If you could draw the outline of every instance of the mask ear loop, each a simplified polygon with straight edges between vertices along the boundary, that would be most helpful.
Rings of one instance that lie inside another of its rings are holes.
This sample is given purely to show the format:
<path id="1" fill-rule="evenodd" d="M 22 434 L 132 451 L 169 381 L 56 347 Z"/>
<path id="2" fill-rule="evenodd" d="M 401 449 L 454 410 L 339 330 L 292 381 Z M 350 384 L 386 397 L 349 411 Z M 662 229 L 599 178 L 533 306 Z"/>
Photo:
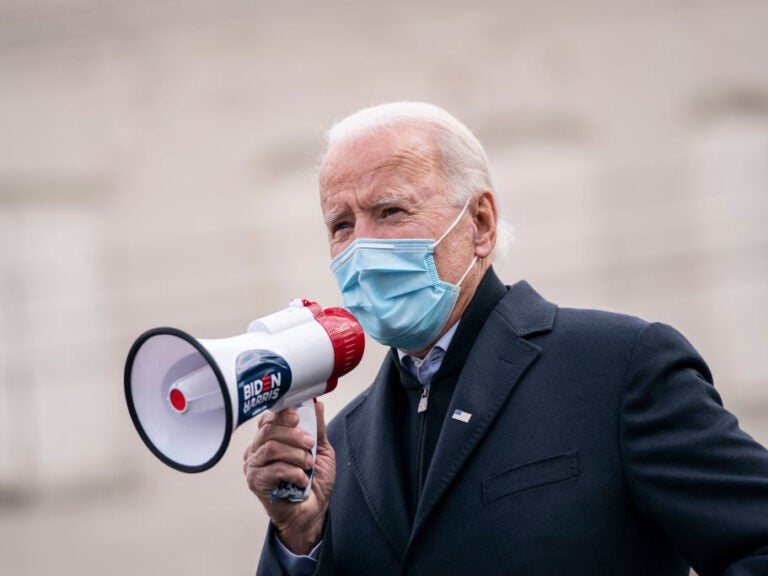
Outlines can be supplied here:
<path id="1" fill-rule="evenodd" d="M 477 261 L 479 256 L 475 255 L 474 256 L 469 266 L 456 285 L 458 287 L 460 287 L 466 277 L 472 269 Z"/>
<path id="2" fill-rule="evenodd" d="M 445 232 L 433 245 L 433 249 L 453 230 L 467 210 L 470 202 L 470 199 L 465 204 L 461 211 L 453 222 Z M 474 255 L 473 259 L 469 266 L 464 273 L 455 286 L 460 287 L 466 277 L 474 266 L 478 259 L 477 255 Z"/>
<path id="3" fill-rule="evenodd" d="M 432 248 L 437 247 L 442 241 L 456 226 L 466 211 L 469 205 L 470 201 L 468 201 L 464 206 L 459 214 L 453 222 L 439 239 L 433 243 Z"/>

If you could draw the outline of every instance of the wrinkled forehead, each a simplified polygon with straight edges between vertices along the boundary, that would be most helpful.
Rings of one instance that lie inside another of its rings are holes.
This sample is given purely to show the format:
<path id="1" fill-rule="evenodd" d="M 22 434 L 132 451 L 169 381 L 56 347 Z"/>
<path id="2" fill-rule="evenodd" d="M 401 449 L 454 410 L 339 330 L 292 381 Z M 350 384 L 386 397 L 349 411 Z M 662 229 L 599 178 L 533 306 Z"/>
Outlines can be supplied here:
<path id="1" fill-rule="evenodd" d="M 368 185 L 371 181 L 384 179 L 396 181 L 401 180 L 415 181 L 436 177 L 440 172 L 440 154 L 433 134 L 424 128 L 407 126 L 381 127 L 373 131 L 345 139 L 332 145 L 326 152 L 319 174 L 319 185 L 321 196 L 339 187 L 358 187 Z"/>

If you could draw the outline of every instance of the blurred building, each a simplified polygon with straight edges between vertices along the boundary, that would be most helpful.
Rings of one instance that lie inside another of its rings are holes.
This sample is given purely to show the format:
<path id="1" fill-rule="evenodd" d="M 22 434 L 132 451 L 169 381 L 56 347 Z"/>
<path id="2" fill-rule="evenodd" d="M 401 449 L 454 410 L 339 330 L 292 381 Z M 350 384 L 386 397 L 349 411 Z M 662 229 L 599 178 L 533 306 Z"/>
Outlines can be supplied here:
<path id="1" fill-rule="evenodd" d="M 0 572 L 5 574 L 68 573 L 232 573 L 254 568 L 266 520 L 241 480 L 238 460 L 252 433 L 241 429 L 223 463 L 204 477 L 187 477 L 166 469 L 141 446 L 125 410 L 122 385 L 123 360 L 133 339 L 149 326 L 173 325 L 205 338 L 240 333 L 252 318 L 277 310 L 294 297 L 309 297 L 329 306 L 341 303 L 332 279 L 314 182 L 322 131 L 335 120 L 363 106 L 400 99 L 427 100 L 443 106 L 467 123 L 485 144 L 492 164 L 501 208 L 515 228 L 516 243 L 498 267 L 507 283 L 525 277 L 546 297 L 562 305 L 612 309 L 670 323 L 682 330 L 711 363 L 721 395 L 749 432 L 768 442 L 768 366 L 761 360 L 768 344 L 768 37 L 768 5 L 759 1 L 542 2 L 314 2 L 50 0 L 0 0 Z M 327 401 L 333 413 L 366 386 L 385 351 L 370 341 L 364 366 L 347 378 Z M 185 554 L 167 554 L 182 542 Z"/>

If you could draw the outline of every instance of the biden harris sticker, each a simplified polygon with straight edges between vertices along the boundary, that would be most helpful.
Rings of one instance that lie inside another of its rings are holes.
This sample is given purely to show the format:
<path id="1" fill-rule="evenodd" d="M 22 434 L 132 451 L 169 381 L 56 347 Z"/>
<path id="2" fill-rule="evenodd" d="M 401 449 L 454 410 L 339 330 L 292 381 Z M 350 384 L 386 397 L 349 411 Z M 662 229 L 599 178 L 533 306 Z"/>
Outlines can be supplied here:
<path id="1" fill-rule="evenodd" d="M 239 354 L 236 360 L 236 375 L 239 407 L 238 416 L 238 425 L 269 409 L 282 397 L 287 393 L 291 385 L 292 375 L 289 365 L 283 357 L 268 350 L 249 350 Z"/>

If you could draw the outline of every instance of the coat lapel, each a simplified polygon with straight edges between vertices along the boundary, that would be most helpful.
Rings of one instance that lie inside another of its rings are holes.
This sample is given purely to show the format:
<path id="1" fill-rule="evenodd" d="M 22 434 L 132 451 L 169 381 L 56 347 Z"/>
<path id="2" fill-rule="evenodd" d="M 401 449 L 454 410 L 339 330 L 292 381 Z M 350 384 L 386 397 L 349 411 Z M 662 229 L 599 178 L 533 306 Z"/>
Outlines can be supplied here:
<path id="1" fill-rule="evenodd" d="M 488 319 L 473 348 L 461 373 L 441 431 L 416 514 L 413 535 L 418 531 L 491 426 L 522 377 L 541 352 L 540 348 L 523 337 L 551 330 L 554 320 L 556 306 L 544 300 L 524 281 L 512 287 Z M 451 418 L 456 409 L 472 415 L 468 423 Z"/>
<path id="2" fill-rule="evenodd" d="M 349 463 L 373 517 L 399 558 L 404 557 L 408 544 L 442 497 L 462 467 L 485 435 L 521 378 L 540 353 L 540 348 L 526 340 L 526 336 L 551 330 L 554 320 L 556 306 L 544 300 L 524 281 L 512 286 L 490 316 L 475 343 L 459 378 L 425 483 L 413 527 L 409 523 L 408 507 L 399 467 L 395 464 L 400 460 L 395 432 L 397 424 L 394 397 L 389 387 L 398 379 L 397 369 L 387 357 L 368 394 L 344 417 L 344 432 L 349 451 Z M 468 423 L 456 421 L 450 417 L 456 409 L 473 414 Z"/>
<path id="3" fill-rule="evenodd" d="M 388 356 L 374 382 L 367 397 L 345 417 L 344 424 L 345 441 L 349 447 L 350 465 L 373 517 L 399 557 L 403 557 L 411 530 L 405 493 L 399 467 L 395 464 L 400 461 L 395 433 L 396 424 L 395 395 L 390 393 L 389 388 L 398 376 L 397 371 Z"/>

